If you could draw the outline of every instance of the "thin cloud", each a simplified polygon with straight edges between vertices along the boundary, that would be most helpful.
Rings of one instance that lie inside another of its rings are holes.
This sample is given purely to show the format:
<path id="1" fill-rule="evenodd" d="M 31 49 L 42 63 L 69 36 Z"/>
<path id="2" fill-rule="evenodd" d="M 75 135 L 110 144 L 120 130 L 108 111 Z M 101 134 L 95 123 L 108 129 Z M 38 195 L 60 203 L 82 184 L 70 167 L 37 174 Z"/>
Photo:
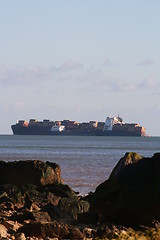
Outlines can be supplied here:
<path id="1" fill-rule="evenodd" d="M 153 65 L 155 62 L 151 59 L 147 58 L 145 59 L 141 62 L 140 62 L 136 65 L 140 66 L 144 66 Z"/>
<path id="2" fill-rule="evenodd" d="M 111 92 L 131 92 L 135 90 L 136 89 L 136 85 L 134 83 L 130 82 L 126 82 L 120 79 L 108 78 L 107 79 L 103 73 L 103 72 L 98 71 L 96 72 L 97 71 L 93 72 L 92 71 L 90 75 L 89 73 L 91 72 L 87 72 L 88 74 L 85 75 L 81 82 L 83 85 L 81 84 L 80 90 L 84 89 L 88 92 L 95 91 L 99 91 L 106 92 L 104 91 Z"/>
<path id="3" fill-rule="evenodd" d="M 0 71 L 0 82 L 4 85 L 23 85 L 34 84 L 38 82 L 43 78 L 45 74 L 44 75 L 44 70 L 40 68 L 31 68 L 33 69 L 26 68 L 22 66 L 17 66 L 17 67 L 10 69 L 5 68 L 5 73 Z"/>
<path id="4" fill-rule="evenodd" d="M 12 68 L 7 68 L 5 67 L 6 66 L 0 65 L 0 83 L 6 86 L 9 85 L 30 85 L 39 84 L 48 81 L 59 81 L 72 79 L 72 73 L 74 77 L 73 71 L 75 71 L 82 70 L 83 66 L 84 65 L 79 62 L 71 61 L 68 61 L 61 65 L 57 67 L 58 66 L 52 66 L 49 68 L 36 67 L 32 68 L 28 68 L 20 65 L 16 67 Z"/>
<path id="5" fill-rule="evenodd" d="M 112 91 L 129 92 L 139 91 L 146 90 L 151 90 L 152 88 L 152 91 L 157 89 L 159 85 L 157 81 L 153 78 L 149 78 L 147 79 L 146 79 L 140 83 L 126 82 L 122 80 L 118 80 L 112 81 L 111 86 Z"/>
<path id="6" fill-rule="evenodd" d="M 79 70 L 83 68 L 83 64 L 82 63 L 70 60 L 66 62 L 56 68 L 57 71 L 70 71 Z"/>
<path id="7" fill-rule="evenodd" d="M 117 80 L 112 80 L 112 82 L 110 84 L 110 88 L 112 91 L 121 92 L 131 92 L 135 90 L 136 89 L 136 85 L 134 83 L 130 82 L 129 83 L 124 81 L 120 79 L 115 79 Z"/>
<path id="8" fill-rule="evenodd" d="M 142 88 L 140 89 L 153 88 L 157 88 L 158 84 L 158 82 L 153 78 L 149 78 L 147 79 L 146 79 L 139 84 L 138 87 Z"/>
<path id="9" fill-rule="evenodd" d="M 106 76 L 106 73 L 102 69 L 98 67 L 93 65 L 88 68 L 84 69 L 82 63 L 72 61 L 68 61 L 58 67 L 54 66 L 54 65 L 49 68 L 36 67 L 32 68 L 27 68 L 22 66 L 18 66 L 12 69 L 8 69 L 4 66 L 0 64 L 0 80 L 1 86 L 27 86 L 32 87 L 36 86 L 37 87 L 42 86 L 47 89 L 54 84 L 55 87 L 59 86 L 59 84 L 64 87 L 70 84 L 77 89 L 86 89 L 89 91 L 99 91 L 122 92 L 131 92 L 152 89 L 152 91 L 158 89 L 159 83 L 153 78 L 149 78 L 144 80 L 139 83 L 132 81 L 125 81 L 125 79 L 117 78 Z"/>
<path id="10" fill-rule="evenodd" d="M 103 71 L 100 69 L 98 69 L 93 65 L 91 66 L 86 69 L 82 71 L 81 70 L 79 75 L 76 75 L 76 77 L 77 81 L 81 84 L 92 84 L 98 80 L 98 82 L 101 78 L 102 80 L 104 76 L 103 75 Z"/>
<path id="11" fill-rule="evenodd" d="M 0 81 L 2 81 L 6 79 L 8 75 L 8 73 L 7 69 L 4 65 L 0 65 Z"/>
<path id="12" fill-rule="evenodd" d="M 114 63 L 108 59 L 106 59 L 103 64 L 104 67 L 117 67 L 117 64 Z"/>
<path id="13" fill-rule="evenodd" d="M 98 74 L 98 72 L 95 72 L 95 76 L 92 71 L 92 75 L 85 76 L 85 82 L 83 78 L 83 87 L 82 84 L 80 89 L 85 89 L 86 87 L 86 91 L 98 91 L 117 92 L 131 93 L 141 91 L 152 90 L 153 91 L 157 89 L 159 85 L 157 81 L 153 78 L 149 78 L 139 83 L 138 83 L 131 81 L 126 81 L 122 79 L 109 78 L 105 78 L 105 76 L 101 73 L 102 74 Z"/>

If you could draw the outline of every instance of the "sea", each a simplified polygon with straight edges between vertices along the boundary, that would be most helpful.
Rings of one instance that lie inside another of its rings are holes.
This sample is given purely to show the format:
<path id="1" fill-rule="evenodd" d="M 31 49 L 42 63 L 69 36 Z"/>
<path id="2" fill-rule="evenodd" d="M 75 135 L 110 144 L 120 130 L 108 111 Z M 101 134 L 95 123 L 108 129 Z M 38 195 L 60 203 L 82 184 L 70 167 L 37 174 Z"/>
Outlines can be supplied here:
<path id="1" fill-rule="evenodd" d="M 38 160 L 55 162 L 61 166 L 61 175 L 64 183 L 69 185 L 75 191 L 85 195 L 90 192 L 94 192 L 97 186 L 108 178 L 113 169 L 120 159 L 124 156 L 126 152 L 136 152 L 145 157 L 151 157 L 156 152 L 160 152 L 160 137 L 117 137 L 95 136 L 34 136 L 0 135 L 0 160 L 8 161 L 29 160 Z"/>

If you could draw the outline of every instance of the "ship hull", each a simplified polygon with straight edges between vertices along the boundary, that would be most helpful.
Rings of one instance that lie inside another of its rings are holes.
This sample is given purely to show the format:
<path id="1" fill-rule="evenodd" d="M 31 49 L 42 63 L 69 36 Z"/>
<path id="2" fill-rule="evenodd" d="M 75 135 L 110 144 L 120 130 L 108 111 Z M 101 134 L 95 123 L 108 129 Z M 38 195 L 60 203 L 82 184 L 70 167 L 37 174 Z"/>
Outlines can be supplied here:
<path id="1" fill-rule="evenodd" d="M 115 130 L 110 131 L 96 130 L 68 130 L 60 132 L 58 131 L 51 131 L 51 127 L 47 126 L 25 126 L 15 124 L 11 126 L 12 130 L 14 135 L 51 135 L 70 136 L 135 136 L 140 137 L 142 136 L 141 132 L 137 132 L 131 131 L 133 132 L 118 130 L 120 131 L 113 131 Z"/>

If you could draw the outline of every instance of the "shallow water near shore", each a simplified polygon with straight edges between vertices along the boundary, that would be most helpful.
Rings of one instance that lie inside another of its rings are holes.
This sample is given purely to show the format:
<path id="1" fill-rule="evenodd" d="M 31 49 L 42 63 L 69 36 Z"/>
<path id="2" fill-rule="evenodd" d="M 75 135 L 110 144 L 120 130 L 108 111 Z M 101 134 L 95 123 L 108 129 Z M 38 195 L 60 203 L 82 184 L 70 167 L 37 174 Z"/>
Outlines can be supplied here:
<path id="1" fill-rule="evenodd" d="M 160 152 L 160 137 L 107 137 L 85 136 L 26 136 L 4 135 L 0 135 L 0 160 L 10 161 L 32 159 L 55 162 L 59 164 L 61 168 L 61 174 L 64 182 L 70 186 L 76 191 L 80 192 L 81 194 L 85 194 L 91 191 L 94 191 L 97 186 L 98 185 L 108 178 L 112 170 L 119 160 L 127 152 L 136 152 L 143 156 L 151 156 L 156 152 Z"/>

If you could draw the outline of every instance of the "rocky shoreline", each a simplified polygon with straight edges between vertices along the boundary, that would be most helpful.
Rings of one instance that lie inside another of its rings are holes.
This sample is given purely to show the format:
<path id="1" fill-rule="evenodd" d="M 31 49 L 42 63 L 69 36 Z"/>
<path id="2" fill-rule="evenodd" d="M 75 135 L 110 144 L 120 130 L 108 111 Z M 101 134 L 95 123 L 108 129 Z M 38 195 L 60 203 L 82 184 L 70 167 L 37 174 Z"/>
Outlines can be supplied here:
<path id="1" fill-rule="evenodd" d="M 121 158 L 108 179 L 97 187 L 94 193 L 90 193 L 86 196 L 80 196 L 72 190 L 69 186 L 64 184 L 61 175 L 60 166 L 55 163 L 32 160 L 10 162 L 0 161 L 0 239 L 15 239 L 20 240 L 31 239 L 52 239 L 56 240 L 63 239 L 98 239 L 160 239 L 160 157 L 160 153 L 156 153 L 150 158 L 146 158 L 141 156 L 136 153 L 127 153 Z"/>

